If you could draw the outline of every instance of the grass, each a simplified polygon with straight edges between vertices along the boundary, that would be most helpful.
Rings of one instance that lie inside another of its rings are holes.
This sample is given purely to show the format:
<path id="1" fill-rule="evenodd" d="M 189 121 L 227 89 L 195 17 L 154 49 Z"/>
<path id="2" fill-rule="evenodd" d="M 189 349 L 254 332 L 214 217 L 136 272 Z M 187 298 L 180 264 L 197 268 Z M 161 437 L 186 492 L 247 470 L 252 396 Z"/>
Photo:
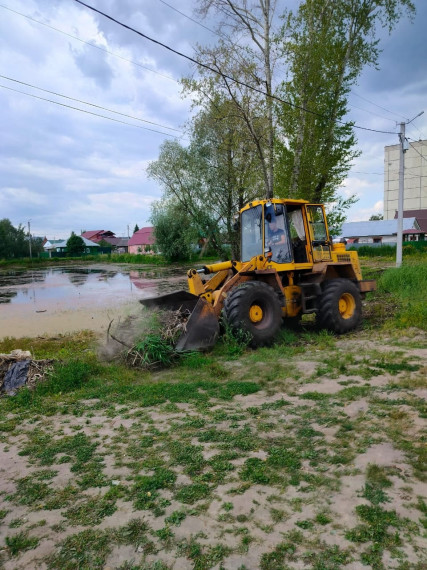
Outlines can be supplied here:
<path id="1" fill-rule="evenodd" d="M 427 553 L 421 544 L 427 522 L 425 499 L 417 496 L 425 477 L 426 445 L 421 425 L 427 411 L 418 391 L 425 388 L 425 362 L 419 349 L 425 347 L 425 336 L 421 328 L 392 328 L 396 316 L 385 308 L 380 317 L 368 311 L 364 329 L 341 338 L 316 331 L 310 321 L 304 322 L 300 333 L 284 330 L 274 346 L 254 351 L 242 345 L 219 345 L 209 353 L 189 355 L 165 369 L 155 371 L 131 370 L 120 364 L 101 364 L 96 359 L 92 335 L 71 335 L 55 339 L 25 339 L 21 346 L 6 338 L 0 349 L 27 348 L 44 357 L 63 356 L 46 381 L 34 390 L 23 389 L 14 398 L 0 398 L 0 440 L 7 458 L 18 456 L 20 474 L 0 496 L 0 521 L 9 532 L 0 561 L 18 565 L 22 552 L 50 543 L 50 554 L 42 561 L 49 569 L 67 569 L 114 567 L 125 569 L 169 568 L 177 557 L 189 568 L 228 567 L 235 559 L 267 570 L 303 566 L 320 570 L 367 565 L 378 570 L 390 556 L 401 570 L 418 570 Z M 375 306 L 392 295 L 401 312 L 405 306 L 398 293 L 380 290 L 372 301 Z M 377 465 L 373 445 L 392 450 Z M 349 525 L 337 507 L 343 503 L 355 522 Z M 133 552 L 128 561 L 117 561 L 123 552 Z M 337 386 L 323 394 L 316 386 Z M 402 507 L 412 514 L 409 520 L 400 514 Z M 340 544 L 329 544 L 332 533 Z M 404 558 L 409 552 L 412 566 Z"/>
<path id="2" fill-rule="evenodd" d="M 17 534 L 12 536 L 7 536 L 5 540 L 7 546 L 12 556 L 16 556 L 22 552 L 25 551 L 36 548 L 39 543 L 39 539 L 35 537 L 30 537 L 27 531 L 22 531 Z"/>
<path id="3" fill-rule="evenodd" d="M 397 300 L 399 304 L 398 312 L 394 320 L 394 324 L 400 327 L 414 326 L 427 331 L 427 306 L 425 294 L 425 285 L 427 278 L 427 264 L 423 263 L 415 263 L 410 265 L 404 265 L 400 268 L 390 269 L 384 272 L 379 281 L 378 285 L 380 290 L 393 295 Z"/>

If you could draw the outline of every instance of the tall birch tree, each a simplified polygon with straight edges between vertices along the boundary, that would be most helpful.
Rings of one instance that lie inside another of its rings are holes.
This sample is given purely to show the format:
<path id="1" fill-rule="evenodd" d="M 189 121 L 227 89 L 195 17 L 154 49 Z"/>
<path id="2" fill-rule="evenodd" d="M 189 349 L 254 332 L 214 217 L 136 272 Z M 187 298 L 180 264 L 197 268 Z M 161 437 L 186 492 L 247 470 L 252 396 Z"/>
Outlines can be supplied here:
<path id="1" fill-rule="evenodd" d="M 259 164 L 263 177 L 265 198 L 272 198 L 274 191 L 274 109 L 272 96 L 274 88 L 273 79 L 275 57 L 273 40 L 274 36 L 273 22 L 275 14 L 276 0 L 202 0 L 196 13 L 204 17 L 212 10 L 219 18 L 218 34 L 224 37 L 214 48 L 200 47 L 196 48 L 196 58 L 217 71 L 218 75 L 209 77 L 209 81 L 214 82 L 217 89 L 221 89 L 234 103 L 257 149 Z M 203 84 L 206 80 L 207 70 L 199 70 L 203 78 L 195 87 L 203 90 Z"/>

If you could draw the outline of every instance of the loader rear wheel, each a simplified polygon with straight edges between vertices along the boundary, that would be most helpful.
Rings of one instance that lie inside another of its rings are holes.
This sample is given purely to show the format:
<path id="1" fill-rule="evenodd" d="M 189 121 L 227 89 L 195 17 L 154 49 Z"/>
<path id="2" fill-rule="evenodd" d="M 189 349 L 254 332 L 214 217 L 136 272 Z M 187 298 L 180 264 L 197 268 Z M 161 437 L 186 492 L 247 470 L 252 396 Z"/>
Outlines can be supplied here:
<path id="1" fill-rule="evenodd" d="M 267 345 L 272 342 L 281 325 L 282 317 L 282 313 L 280 303 L 277 294 L 274 289 L 265 283 L 258 281 L 248 281 L 236 287 L 228 294 L 224 304 L 224 312 L 226 320 L 231 327 L 236 330 L 240 329 L 251 334 L 252 339 L 250 343 L 252 347 Z"/>
<path id="2" fill-rule="evenodd" d="M 320 327 L 325 328 L 339 334 L 348 332 L 356 328 L 360 322 L 362 313 L 362 309 L 360 292 L 357 286 L 351 281 L 347 279 L 335 279 L 324 283 L 322 295 L 319 304 L 318 320 Z"/>

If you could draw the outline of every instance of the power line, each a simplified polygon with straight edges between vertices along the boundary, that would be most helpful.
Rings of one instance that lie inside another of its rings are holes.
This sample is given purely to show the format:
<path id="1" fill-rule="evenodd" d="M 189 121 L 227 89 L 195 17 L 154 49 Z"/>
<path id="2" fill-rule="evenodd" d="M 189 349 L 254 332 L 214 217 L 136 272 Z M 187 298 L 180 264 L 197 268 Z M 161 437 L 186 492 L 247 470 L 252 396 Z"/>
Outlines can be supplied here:
<path id="1" fill-rule="evenodd" d="M 0 85 L 0 87 L 8 90 L 22 94 L 44 101 L 49 102 L 56 105 L 75 110 L 91 115 L 107 119 L 111 121 L 146 130 L 167 136 L 171 137 L 176 138 L 176 135 L 159 131 L 151 128 L 133 124 L 110 117 L 96 113 L 86 110 L 78 108 L 55 101 L 41 97 L 15 89 L 8 87 L 4 85 Z"/>
<path id="2" fill-rule="evenodd" d="M 427 161 L 427 157 L 426 157 L 419 152 L 414 146 L 413 143 L 410 143 L 410 145 L 421 158 Z M 424 144 L 423 146 L 425 146 Z"/>
<path id="3" fill-rule="evenodd" d="M 224 37 L 223 35 L 218 33 L 215 31 L 204 25 L 200 22 L 187 15 L 168 3 L 164 0 L 159 0 L 160 2 L 189 20 L 205 29 L 206 30 L 220 37 Z"/>
<path id="4" fill-rule="evenodd" d="M 219 33 L 206 26 L 200 22 L 189 16 L 168 3 L 164 0 L 158 0 L 160 2 L 179 14 L 208 31 L 216 35 L 221 38 L 226 39 L 231 45 L 236 46 L 236 44 L 232 42 L 230 38 L 223 33 Z M 388 121 L 395 123 L 395 120 L 385 117 L 374 112 L 357 106 L 353 104 L 349 103 L 350 106 Z M 378 107 L 379 108 L 384 110 L 391 114 L 395 114 L 397 116 L 401 116 L 388 110 L 357 94 L 353 91 L 350 91 L 357 97 L 359 97 L 369 103 Z"/>
<path id="5" fill-rule="evenodd" d="M 80 42 L 113 56 L 121 59 L 145 70 L 153 73 L 162 77 L 178 83 L 176 79 L 168 75 L 159 72 L 134 61 L 117 54 L 106 49 L 102 47 L 92 43 L 81 39 L 60 29 L 33 18 L 27 15 L 0 4 L 0 7 L 23 17 L 31 21 L 46 27 L 57 32 L 74 39 Z"/>
<path id="6" fill-rule="evenodd" d="M 353 91 L 351 91 L 352 94 L 381 109 L 389 113 L 401 118 L 405 118 L 405 120 L 408 120 L 408 118 L 403 116 L 404 115 L 400 115 L 381 106 Z"/>
<path id="7" fill-rule="evenodd" d="M 240 80 L 236 79 L 197 60 L 151 37 L 105 13 L 87 4 L 81 0 L 74 0 L 78 3 L 110 20 L 119 25 L 156 44 L 179 56 L 184 58 L 201 67 L 237 84 L 243 86 L 264 96 L 269 97 L 289 106 L 317 116 L 327 118 L 323 115 L 292 103 L 250 85 Z M 362 130 L 384 134 L 396 134 L 396 132 L 373 129 L 353 124 L 352 127 Z M 342 121 L 336 121 L 341 124 L 347 124 Z"/>
<path id="8" fill-rule="evenodd" d="M 61 97 L 100 109 L 122 116 L 163 128 L 178 132 L 178 133 L 183 134 L 179 129 L 173 128 L 144 119 L 140 118 L 116 111 L 85 101 L 68 96 L 52 91 L 35 86 L 31 84 L 8 77 L 0 74 L 0 78 L 2 78 L 29 87 L 36 89 L 40 91 Z"/>
<path id="9" fill-rule="evenodd" d="M 396 121 L 392 119 L 385 117 L 374 112 L 366 109 L 364 109 L 353 104 L 349 103 L 348 104 L 352 107 L 353 107 L 362 111 L 373 115 L 381 118 L 385 120 L 389 121 L 393 123 L 396 123 Z"/>

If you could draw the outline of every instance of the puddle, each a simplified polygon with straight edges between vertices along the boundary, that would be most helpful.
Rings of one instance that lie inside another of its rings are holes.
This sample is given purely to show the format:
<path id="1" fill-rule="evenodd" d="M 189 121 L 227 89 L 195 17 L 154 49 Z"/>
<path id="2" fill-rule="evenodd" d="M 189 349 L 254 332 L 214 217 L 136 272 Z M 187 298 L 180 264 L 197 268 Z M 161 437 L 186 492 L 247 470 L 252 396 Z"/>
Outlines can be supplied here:
<path id="1" fill-rule="evenodd" d="M 87 328 L 94 330 L 102 330 L 108 326 L 112 314 L 116 315 L 126 307 L 128 312 L 130 307 L 140 311 L 139 299 L 150 297 L 186 287 L 186 268 L 145 267 L 141 269 L 109 265 L 107 266 L 79 266 L 55 267 L 33 270 L 22 270 L 0 271 L 0 338 L 8 336 L 33 336 L 43 333 L 61 333 Z"/>

